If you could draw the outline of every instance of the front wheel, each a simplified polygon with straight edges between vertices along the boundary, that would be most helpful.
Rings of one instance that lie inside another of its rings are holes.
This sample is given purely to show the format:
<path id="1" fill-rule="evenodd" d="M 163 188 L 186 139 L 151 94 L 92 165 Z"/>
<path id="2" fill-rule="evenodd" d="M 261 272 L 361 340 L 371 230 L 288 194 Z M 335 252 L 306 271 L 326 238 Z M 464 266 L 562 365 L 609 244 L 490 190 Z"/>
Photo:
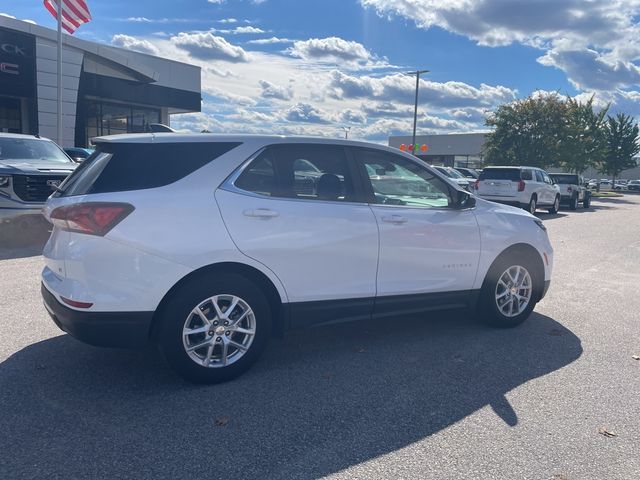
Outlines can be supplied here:
<path id="1" fill-rule="evenodd" d="M 170 366 L 181 376 L 190 382 L 210 384 L 218 383 L 233 379 L 246 371 L 258 358 L 266 346 L 270 335 L 271 323 L 271 309 L 265 296 L 259 288 L 244 277 L 233 274 L 217 275 L 205 275 L 185 284 L 174 293 L 160 314 L 160 330 L 158 338 L 161 350 Z"/>
<path id="2" fill-rule="evenodd" d="M 554 203 L 552 207 L 548 209 L 548 211 L 550 214 L 554 214 L 558 213 L 560 206 L 560 196 L 556 196 Z"/>
<path id="3" fill-rule="evenodd" d="M 480 317 L 486 323 L 495 327 L 506 328 L 514 327 L 525 321 L 530 315 L 536 304 L 536 290 L 537 280 L 534 273 L 535 269 L 531 263 L 520 256 L 510 255 L 496 261 L 489 271 L 482 287 L 479 308 Z"/>
<path id="4" fill-rule="evenodd" d="M 583 207 L 586 209 L 590 207 L 591 197 L 591 195 L 587 193 L 585 193 L 585 196 L 583 202 Z"/>

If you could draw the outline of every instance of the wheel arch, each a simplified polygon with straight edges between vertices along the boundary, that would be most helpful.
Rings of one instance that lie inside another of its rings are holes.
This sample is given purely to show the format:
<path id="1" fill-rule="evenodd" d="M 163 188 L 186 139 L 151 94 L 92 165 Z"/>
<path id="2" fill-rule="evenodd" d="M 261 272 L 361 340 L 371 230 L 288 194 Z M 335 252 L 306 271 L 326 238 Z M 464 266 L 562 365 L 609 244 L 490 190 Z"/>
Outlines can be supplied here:
<path id="1" fill-rule="evenodd" d="M 533 273 L 536 280 L 535 291 L 535 295 L 538 301 L 542 298 L 544 290 L 545 274 L 544 261 L 538 250 L 532 245 L 525 243 L 516 243 L 506 248 L 496 256 L 486 273 L 483 282 L 483 288 L 489 276 L 498 262 L 507 257 L 512 257 L 526 256 L 533 261 L 535 270 Z"/>
<path id="2" fill-rule="evenodd" d="M 149 334 L 152 339 L 156 337 L 160 323 L 158 319 L 167 302 L 176 291 L 189 282 L 205 275 L 218 274 L 216 275 L 234 274 L 243 276 L 257 285 L 265 294 L 271 308 L 273 325 L 272 329 L 272 333 L 281 337 L 288 326 L 288 320 L 286 304 L 274 282 L 264 273 L 252 266 L 237 262 L 221 262 L 204 266 L 191 272 L 179 280 L 163 297 L 154 313 L 151 328 Z"/>

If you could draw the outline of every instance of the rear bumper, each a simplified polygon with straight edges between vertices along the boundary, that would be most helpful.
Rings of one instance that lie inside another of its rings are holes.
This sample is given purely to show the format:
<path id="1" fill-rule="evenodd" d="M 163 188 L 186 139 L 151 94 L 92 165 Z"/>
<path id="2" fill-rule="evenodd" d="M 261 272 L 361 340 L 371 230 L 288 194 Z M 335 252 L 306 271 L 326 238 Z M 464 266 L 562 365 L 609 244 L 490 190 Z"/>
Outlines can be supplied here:
<path id="1" fill-rule="evenodd" d="M 104 312 L 78 311 L 65 306 L 41 283 L 41 292 L 45 307 L 56 324 L 60 329 L 77 339 L 88 344 L 101 347 L 132 348 L 140 348 L 146 345 L 149 339 L 149 334 L 153 316 L 153 312 Z"/>
<path id="2" fill-rule="evenodd" d="M 42 208 L 10 208 L 0 207 L 0 224 L 15 223 L 20 223 L 21 221 L 33 219 L 33 218 L 45 220 L 42 214 Z"/>

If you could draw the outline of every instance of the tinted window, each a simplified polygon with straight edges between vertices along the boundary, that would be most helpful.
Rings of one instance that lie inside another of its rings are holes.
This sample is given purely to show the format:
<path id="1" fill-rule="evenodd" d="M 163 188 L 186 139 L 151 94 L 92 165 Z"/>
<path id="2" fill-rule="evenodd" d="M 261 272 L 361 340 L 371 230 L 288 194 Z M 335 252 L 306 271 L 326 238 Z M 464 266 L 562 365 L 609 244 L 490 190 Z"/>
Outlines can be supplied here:
<path id="1" fill-rule="evenodd" d="M 542 172 L 543 181 L 546 183 L 551 184 L 552 182 L 548 175 L 544 172 Z"/>
<path id="2" fill-rule="evenodd" d="M 520 181 L 520 170 L 516 168 L 486 168 L 480 173 L 479 180 L 501 180 Z"/>
<path id="3" fill-rule="evenodd" d="M 239 143 L 225 143 L 219 142 L 211 143 L 196 143 L 107 143 L 99 144 L 97 149 L 91 157 L 81 164 L 75 171 L 61 186 L 62 196 L 67 196 L 136 190 L 160 187 L 170 184 L 186 176 L 239 145 Z"/>
<path id="4" fill-rule="evenodd" d="M 577 175 L 568 175 L 550 174 L 551 177 L 556 183 L 561 184 L 565 184 L 578 185 L 580 184 L 579 179 Z"/>
<path id="5" fill-rule="evenodd" d="M 541 171 L 536 170 L 535 172 L 536 180 L 537 182 L 544 183 L 544 178 Z"/>
<path id="6" fill-rule="evenodd" d="M 274 167 L 273 155 L 270 150 L 266 150 L 247 167 L 236 181 L 235 184 L 238 188 L 263 195 L 273 196 L 277 194 L 276 185 L 277 185 Z"/>
<path id="7" fill-rule="evenodd" d="M 26 138 L 6 138 L 0 138 L 0 160 L 33 160 L 54 161 L 64 163 L 72 163 L 71 159 L 55 144 L 51 141 Z"/>
<path id="8" fill-rule="evenodd" d="M 343 147 L 329 145 L 293 144 L 268 147 L 235 181 L 235 186 L 244 190 L 265 195 L 312 200 L 343 201 L 355 201 L 354 184 Z"/>
<path id="9" fill-rule="evenodd" d="M 528 169 L 523 169 L 521 172 L 521 179 L 530 181 L 534 179 L 533 178 L 532 171 Z"/>
<path id="10" fill-rule="evenodd" d="M 448 207 L 451 203 L 449 188 L 444 181 L 424 167 L 405 158 L 382 151 L 365 149 L 355 149 L 357 159 L 364 167 L 370 180 L 376 204 L 397 205 L 404 205 L 414 207 Z"/>

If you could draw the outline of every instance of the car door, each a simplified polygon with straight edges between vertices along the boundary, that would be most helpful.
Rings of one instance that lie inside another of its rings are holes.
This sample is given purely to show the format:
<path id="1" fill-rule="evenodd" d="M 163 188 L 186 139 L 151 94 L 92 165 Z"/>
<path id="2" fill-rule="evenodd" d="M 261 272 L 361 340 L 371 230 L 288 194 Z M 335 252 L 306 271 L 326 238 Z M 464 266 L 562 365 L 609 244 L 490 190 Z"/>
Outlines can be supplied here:
<path id="1" fill-rule="evenodd" d="M 380 233 L 380 249 L 378 266 L 376 303 L 374 312 L 377 316 L 406 311 L 416 311 L 433 304 L 452 301 L 453 297 L 446 292 L 465 295 L 472 289 L 477 271 L 480 252 L 480 233 L 473 209 L 454 209 L 452 196 L 457 190 L 423 164 L 383 150 L 353 147 L 353 153 L 358 163 L 370 196 L 370 206 L 375 215 Z"/>
<path id="2" fill-rule="evenodd" d="M 546 171 L 541 171 L 542 175 L 544 184 L 545 194 L 546 199 L 545 203 L 552 205 L 555 201 L 556 195 L 558 194 L 559 188 L 552 181 Z"/>
<path id="3" fill-rule="evenodd" d="M 353 160 L 348 160 L 343 147 L 327 144 L 279 144 L 266 148 L 226 182 L 215 194 L 229 233 L 240 251 L 271 269 L 283 283 L 290 303 L 293 319 L 305 325 L 332 320 L 365 318 L 370 316 L 375 294 L 378 253 L 378 230 L 375 217 L 359 192 L 355 179 Z"/>
<path id="4" fill-rule="evenodd" d="M 550 203 L 548 197 L 548 190 L 544 180 L 543 173 L 541 170 L 534 170 L 535 176 L 536 186 L 536 190 L 535 192 L 537 196 L 538 201 L 538 205 L 546 205 Z"/>

